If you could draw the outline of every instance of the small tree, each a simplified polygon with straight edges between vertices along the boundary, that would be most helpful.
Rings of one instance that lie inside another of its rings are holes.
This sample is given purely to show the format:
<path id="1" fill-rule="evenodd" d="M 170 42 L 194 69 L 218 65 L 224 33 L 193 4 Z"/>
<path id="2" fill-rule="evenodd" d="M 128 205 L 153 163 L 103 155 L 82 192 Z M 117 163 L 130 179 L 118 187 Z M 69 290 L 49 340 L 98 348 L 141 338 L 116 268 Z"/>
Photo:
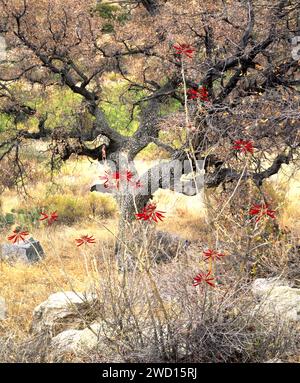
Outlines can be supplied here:
<path id="1" fill-rule="evenodd" d="M 1 150 L 0 160 L 12 156 L 17 177 L 24 177 L 20 149 L 26 140 L 49 140 L 53 168 L 58 160 L 67 161 L 72 155 L 83 156 L 102 162 L 110 159 L 118 171 L 122 168 L 135 172 L 130 163 L 151 142 L 168 153 L 169 160 L 157 165 L 157 188 L 167 187 L 173 189 L 182 182 L 170 171 L 171 183 L 164 187 L 163 177 L 176 159 L 183 164 L 186 159 L 192 166 L 187 169 L 182 164 L 183 174 L 196 170 L 196 160 L 203 160 L 205 170 L 204 187 L 213 188 L 229 183 L 250 180 L 259 188 L 267 178 L 279 172 L 283 164 L 299 160 L 299 93 L 298 58 L 293 55 L 291 41 L 299 32 L 299 0 L 279 0 L 264 3 L 255 0 L 226 2 L 222 1 L 198 1 L 184 2 L 176 0 L 115 1 L 113 6 L 106 2 L 64 0 L 53 2 L 42 0 L 38 2 L 0 0 L 1 31 L 7 42 L 7 58 L 0 63 Z M 139 127 L 130 135 L 122 134 L 110 125 L 103 108 L 105 102 L 103 91 L 106 75 L 113 71 L 128 85 L 121 99 L 131 108 L 132 116 L 139 115 Z M 39 103 L 33 101 L 43 92 L 46 98 L 54 88 L 62 91 L 67 88 L 81 97 L 81 109 L 71 111 L 75 118 L 72 126 L 67 126 L 64 118 L 56 127 L 49 127 L 49 115 L 39 111 Z M 153 185 L 148 193 L 137 190 L 120 198 L 121 228 L 134 217 L 134 212 L 146 206 L 154 191 Z M 189 183 L 188 195 L 194 195 L 199 191 L 196 175 Z M 91 122 L 87 128 L 80 123 L 83 112 L 88 114 Z M 92 147 L 88 143 L 99 137 L 104 139 Z M 177 109 L 167 107 L 172 100 L 178 105 Z M 32 121 L 36 121 L 35 131 L 29 130 Z M 140 180 L 142 185 L 147 179 L 145 174 Z M 28 86 L 32 86 L 32 95 L 28 94 Z M 243 152 L 248 152 L 249 156 L 243 156 Z"/>

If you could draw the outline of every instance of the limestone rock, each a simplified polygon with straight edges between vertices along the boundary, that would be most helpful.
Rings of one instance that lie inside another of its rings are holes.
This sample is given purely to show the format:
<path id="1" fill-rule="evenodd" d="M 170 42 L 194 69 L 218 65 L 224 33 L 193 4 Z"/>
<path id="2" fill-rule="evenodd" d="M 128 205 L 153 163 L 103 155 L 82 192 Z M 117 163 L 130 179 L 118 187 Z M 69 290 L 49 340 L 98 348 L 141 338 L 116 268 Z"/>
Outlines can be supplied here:
<path id="1" fill-rule="evenodd" d="M 97 310 L 93 310 L 93 306 L 95 303 L 95 297 L 91 294 L 76 293 L 71 291 L 65 292 L 58 292 L 49 296 L 48 299 L 35 308 L 33 315 L 33 319 L 31 329 L 31 333 L 37 333 L 45 331 L 50 331 L 53 336 L 67 329 L 77 329 L 86 327 L 85 319 L 89 314 L 91 315 Z"/>
<path id="2" fill-rule="evenodd" d="M 269 293 L 274 287 L 283 286 L 287 286 L 288 282 L 277 277 L 273 277 L 275 278 L 259 278 L 254 281 L 252 285 L 252 291 L 254 295 L 258 296 L 262 296 Z"/>
<path id="3" fill-rule="evenodd" d="M 86 354 L 93 350 L 97 347 L 98 343 L 98 335 L 101 329 L 101 324 L 96 323 L 87 328 L 80 330 L 76 330 L 72 329 L 66 330 L 60 333 L 52 338 L 50 346 L 52 355 L 56 357 L 59 357 L 69 353 L 76 354 L 74 355 Z"/>
<path id="4" fill-rule="evenodd" d="M 11 244 L 3 244 L 1 247 L 1 259 L 10 262 L 21 261 L 25 263 L 32 263 L 40 261 L 45 255 L 45 254 L 41 245 L 37 240 L 31 238 L 21 243 Z"/>
<path id="5" fill-rule="evenodd" d="M 252 293 L 259 298 L 260 302 L 257 308 L 260 308 L 267 313 L 274 314 L 282 318 L 289 320 L 296 321 L 300 321 L 300 289 L 291 287 L 283 284 L 285 283 L 281 280 L 272 278 L 272 280 L 268 279 L 261 279 L 254 281 L 252 288 Z"/>

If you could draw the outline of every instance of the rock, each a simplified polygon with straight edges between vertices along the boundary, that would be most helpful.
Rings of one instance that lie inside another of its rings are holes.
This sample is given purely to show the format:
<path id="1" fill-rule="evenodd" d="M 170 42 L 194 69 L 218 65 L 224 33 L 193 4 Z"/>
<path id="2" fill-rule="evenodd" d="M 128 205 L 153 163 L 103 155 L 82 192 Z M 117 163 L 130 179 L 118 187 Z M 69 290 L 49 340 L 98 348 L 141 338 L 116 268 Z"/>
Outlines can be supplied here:
<path id="1" fill-rule="evenodd" d="M 5 300 L 3 297 L 0 297 L 0 320 L 4 320 L 6 317 L 7 310 Z"/>
<path id="2" fill-rule="evenodd" d="M 86 354 L 97 348 L 99 341 L 98 342 L 99 335 L 101 328 L 101 324 L 96 323 L 87 328 L 80 330 L 76 330 L 72 329 L 66 330 L 53 337 L 50 344 L 51 354 L 55 357 L 60 357 L 66 354 L 70 353 L 78 355 L 82 354 Z"/>
<path id="3" fill-rule="evenodd" d="M 266 363 L 284 363 L 281 359 L 275 358 L 274 359 L 270 359 L 270 360 L 263 362 Z"/>
<path id="4" fill-rule="evenodd" d="M 41 245 L 37 240 L 31 238 L 21 243 L 11 244 L 3 244 L 1 248 L 1 259 L 5 260 L 10 262 L 21 261 L 25 263 L 32 263 L 40 261 L 45 255 Z"/>
<path id="5" fill-rule="evenodd" d="M 152 237 L 149 238 L 149 251 L 152 257 L 157 263 L 162 262 L 166 262 L 171 260 L 186 250 L 190 246 L 191 242 L 174 234 L 162 231 L 155 231 Z"/>
<path id="6" fill-rule="evenodd" d="M 262 310 L 268 313 L 277 315 L 288 320 L 296 321 L 300 321 L 300 289 L 284 285 L 284 281 L 280 280 L 277 278 L 273 278 L 269 279 L 259 279 L 253 282 L 252 290 L 253 294 L 257 296 L 261 300 L 257 308 Z"/>
<path id="7" fill-rule="evenodd" d="M 34 334 L 45 331 L 50 332 L 53 337 L 60 332 L 72 328 L 72 330 L 86 327 L 86 318 L 93 319 L 93 315 L 95 315 L 97 310 L 94 307 L 96 299 L 92 294 L 85 294 L 70 291 L 66 292 L 61 292 L 55 293 L 49 296 L 48 299 L 35 308 L 33 314 L 33 319 L 31 327 L 31 332 Z"/>
<path id="8" fill-rule="evenodd" d="M 259 278 L 254 281 L 252 285 L 252 291 L 254 295 L 258 296 L 262 296 L 269 293 L 274 287 L 279 286 L 284 286 L 288 285 L 288 281 L 278 278 L 279 277 L 276 277 L 272 278 Z"/>

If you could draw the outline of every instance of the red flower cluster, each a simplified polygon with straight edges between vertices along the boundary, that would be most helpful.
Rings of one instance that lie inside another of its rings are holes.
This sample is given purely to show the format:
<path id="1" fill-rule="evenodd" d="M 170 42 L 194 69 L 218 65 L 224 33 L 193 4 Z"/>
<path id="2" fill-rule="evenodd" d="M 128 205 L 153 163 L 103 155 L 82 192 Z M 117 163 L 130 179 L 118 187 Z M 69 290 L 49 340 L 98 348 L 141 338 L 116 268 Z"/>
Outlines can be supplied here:
<path id="1" fill-rule="evenodd" d="M 215 278 L 211 275 L 211 271 L 210 270 L 207 274 L 200 272 L 195 278 L 194 276 L 193 283 L 194 281 L 193 286 L 195 287 L 199 285 L 203 282 L 205 282 L 210 285 L 210 286 L 215 287 L 214 283 L 212 282 L 214 279 Z"/>
<path id="2" fill-rule="evenodd" d="M 76 243 L 77 243 L 77 247 L 81 246 L 83 244 L 96 243 L 95 238 L 93 236 L 83 235 L 78 239 L 75 239 Z"/>
<path id="3" fill-rule="evenodd" d="M 48 225 L 50 225 L 55 221 L 57 221 L 58 217 L 56 210 L 55 212 L 50 213 L 50 215 L 49 215 L 46 213 L 41 212 L 40 215 L 41 213 L 42 218 L 38 219 L 41 221 L 48 220 Z"/>
<path id="4" fill-rule="evenodd" d="M 246 153 L 248 152 L 252 154 L 254 153 L 254 149 L 253 144 L 251 141 L 239 140 L 238 140 L 233 143 L 235 144 L 232 148 L 232 149 L 240 151 L 244 153 Z"/>
<path id="5" fill-rule="evenodd" d="M 127 170 L 123 173 L 122 173 L 118 171 L 111 174 L 110 174 L 106 171 L 104 176 L 100 176 L 100 179 L 104 180 L 104 187 L 107 188 L 111 187 L 110 182 L 111 180 L 114 184 L 117 190 L 119 190 L 121 181 L 126 181 L 127 183 L 131 183 L 134 187 L 138 188 L 142 186 L 139 180 L 137 181 L 133 181 L 134 176 L 132 172 L 128 170 Z"/>
<path id="6" fill-rule="evenodd" d="M 25 241 L 25 237 L 29 235 L 29 232 L 27 231 L 19 231 L 16 229 L 12 232 L 15 233 L 9 236 L 8 235 L 8 240 L 11 241 L 13 242 L 11 243 L 19 243 L 20 240 L 24 242 Z"/>
<path id="7" fill-rule="evenodd" d="M 226 255 L 222 253 L 218 253 L 217 251 L 210 249 L 209 249 L 205 251 L 204 250 L 203 254 L 206 258 L 205 259 L 206 262 L 208 259 L 214 260 L 218 260 L 216 259 L 220 260 L 222 256 L 223 257 Z"/>
<path id="8" fill-rule="evenodd" d="M 147 221 L 149 220 L 153 220 L 154 222 L 158 222 L 158 218 L 161 221 L 165 218 L 163 214 L 166 213 L 161 211 L 156 211 L 157 206 L 153 203 L 150 203 L 144 207 L 140 213 L 135 214 L 136 218 L 136 219 L 141 220 Z"/>
<path id="9" fill-rule="evenodd" d="M 174 45 L 173 48 L 175 48 L 176 52 L 176 54 L 184 55 L 188 57 L 189 58 L 193 58 L 193 54 L 195 51 L 195 49 L 189 45 L 187 44 L 177 44 L 179 45 Z"/>
<path id="10" fill-rule="evenodd" d="M 188 94 L 188 98 L 193 100 L 194 99 L 199 99 L 204 102 L 205 102 L 209 101 L 208 96 L 208 91 L 206 87 L 204 86 L 202 86 L 202 87 L 198 89 L 190 88 L 187 93 Z"/>
<path id="11" fill-rule="evenodd" d="M 251 208 L 249 212 L 249 214 L 256 217 L 255 221 L 257 222 L 262 218 L 265 216 L 269 216 L 270 218 L 275 219 L 276 218 L 274 210 L 269 209 L 269 204 L 264 204 L 258 205 L 260 204 L 254 204 Z"/>

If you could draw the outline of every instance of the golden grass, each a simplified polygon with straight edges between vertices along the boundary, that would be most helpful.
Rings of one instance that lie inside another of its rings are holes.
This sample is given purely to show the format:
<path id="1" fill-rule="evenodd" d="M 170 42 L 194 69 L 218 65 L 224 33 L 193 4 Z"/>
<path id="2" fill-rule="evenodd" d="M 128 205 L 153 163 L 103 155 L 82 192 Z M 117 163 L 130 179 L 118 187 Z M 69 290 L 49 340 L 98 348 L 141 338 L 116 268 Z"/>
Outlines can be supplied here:
<path id="1" fill-rule="evenodd" d="M 16 264 L 11 266 L 4 262 L 0 263 L 0 295 L 5 299 L 8 306 L 8 316 L 6 320 L 0 322 L 0 335 L 8 330 L 13 331 L 20 337 L 25 337 L 29 330 L 33 309 L 51 294 L 57 291 L 73 289 L 79 291 L 84 291 L 88 286 L 90 282 L 86 272 L 82 249 L 76 247 L 74 239 L 84 234 L 93 235 L 97 240 L 97 244 L 90 246 L 87 251 L 90 254 L 100 252 L 103 247 L 112 252 L 115 237 L 109 232 L 117 233 L 117 218 L 114 219 L 102 219 L 100 223 L 89 219 L 71 226 L 57 225 L 50 227 L 46 225 L 32 231 L 32 236 L 40 241 L 46 253 L 46 257 L 43 261 L 33 265 Z M 202 196 L 187 197 L 171 191 L 159 191 L 155 193 L 154 198 L 158 203 L 158 209 L 166 212 L 166 219 L 158 225 L 158 229 L 169 231 L 191 240 L 207 239 L 209 229 L 206 223 L 206 211 Z M 63 167 L 59 182 L 62 193 L 66 193 L 76 196 L 86 197 L 90 186 L 100 174 L 97 164 L 82 160 L 70 162 Z M 288 185 L 284 208 L 280 215 L 280 223 L 287 226 L 299 235 L 300 231 L 300 172 L 291 180 L 285 175 L 275 181 Z M 8 212 L 15 207 L 26 206 L 29 202 L 23 199 L 14 192 L 7 191 L 1 195 L 3 212 Z M 39 199 L 41 195 L 45 195 L 50 186 L 41 179 L 29 191 L 35 199 Z M 3 232 L 1 243 L 5 243 L 8 232 Z M 147 164 L 139 166 L 139 172 L 146 170 Z M 102 224 L 109 228 L 108 230 Z"/>
<path id="2" fill-rule="evenodd" d="M 38 239 L 43 246 L 46 256 L 42 261 L 32 265 L 27 265 L 20 263 L 10 265 L 4 262 L 0 262 L 0 287 L 1 295 L 6 301 L 8 308 L 8 318 L 4 321 L 0 321 L 0 329 L 4 332 L 8 330 L 13 331 L 19 336 L 25 336 L 28 332 L 32 316 L 33 309 L 40 303 L 47 299 L 49 295 L 57 291 L 72 290 L 81 291 L 85 291 L 89 285 L 90 281 L 85 270 L 84 254 L 91 254 L 100 250 L 104 246 L 108 246 L 114 241 L 113 236 L 103 227 L 96 223 L 90 223 L 88 224 L 74 225 L 73 227 L 63 226 L 57 226 L 41 228 L 32 231 L 33 237 Z M 97 239 L 97 243 L 85 249 L 83 246 L 78 248 L 75 243 L 75 239 L 86 234 L 92 235 Z M 106 221 L 102 222 L 114 232 L 116 231 L 115 221 Z"/>

